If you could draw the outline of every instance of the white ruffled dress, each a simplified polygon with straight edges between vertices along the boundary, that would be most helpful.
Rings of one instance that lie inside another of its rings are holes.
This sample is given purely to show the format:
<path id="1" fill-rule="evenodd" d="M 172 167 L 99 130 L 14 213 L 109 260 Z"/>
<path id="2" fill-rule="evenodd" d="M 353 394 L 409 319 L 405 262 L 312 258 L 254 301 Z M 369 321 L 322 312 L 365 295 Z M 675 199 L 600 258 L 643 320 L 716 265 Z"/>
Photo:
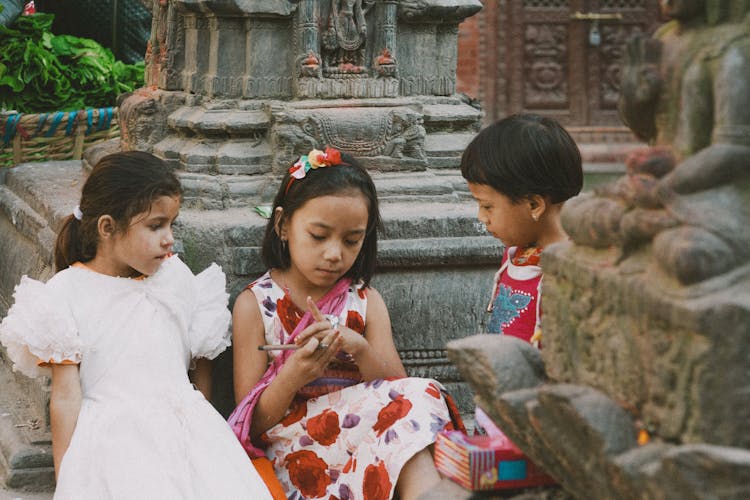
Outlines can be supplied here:
<path id="1" fill-rule="evenodd" d="M 169 257 L 150 278 L 139 280 L 113 277 L 75 266 L 59 272 L 45 284 L 24 276 L 15 291 L 15 303 L 0 326 L 0 340 L 17 369 L 30 376 L 50 375 L 50 367 L 38 365 L 38 361 L 79 363 L 83 400 L 71 442 L 62 462 L 54 499 L 224 499 L 271 498 L 266 487 L 224 419 L 190 382 L 187 373 L 192 359 L 203 357 L 213 359 L 230 344 L 225 274 L 214 264 L 196 276 L 176 255 Z"/>

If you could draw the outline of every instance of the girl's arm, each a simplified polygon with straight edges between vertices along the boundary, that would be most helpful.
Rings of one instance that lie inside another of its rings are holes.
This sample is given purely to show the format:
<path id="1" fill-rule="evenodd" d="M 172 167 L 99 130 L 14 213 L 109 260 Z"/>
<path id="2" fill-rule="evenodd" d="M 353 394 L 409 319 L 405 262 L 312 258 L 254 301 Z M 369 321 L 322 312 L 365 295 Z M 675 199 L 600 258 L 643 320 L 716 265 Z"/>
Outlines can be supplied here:
<path id="1" fill-rule="evenodd" d="M 78 365 L 70 365 L 54 364 L 52 368 L 52 382 L 50 404 L 51 430 L 52 436 L 53 459 L 56 479 L 58 475 L 62 459 L 68 448 L 77 420 L 81 406 L 82 396 Z"/>
<path id="2" fill-rule="evenodd" d="M 390 377 L 405 377 L 406 373 L 394 343 L 393 339 L 389 314 L 381 295 L 373 288 L 368 288 L 367 292 L 368 296 L 365 331 L 364 336 L 366 340 L 356 352 L 351 352 L 365 381 Z"/>
<path id="3" fill-rule="evenodd" d="M 204 358 L 195 359 L 195 368 L 189 372 L 190 379 L 194 385 L 204 396 L 209 401 L 211 400 L 212 384 L 212 364 L 211 360 Z"/>
<path id="4" fill-rule="evenodd" d="M 321 375 L 341 344 L 340 340 L 332 335 L 323 340 L 331 345 L 332 349 L 316 350 L 318 339 L 309 341 L 289 358 L 272 382 L 263 392 L 254 410 L 250 432 L 251 437 L 255 438 L 280 421 L 287 411 L 299 389 Z M 264 325 L 259 307 L 252 292 L 245 291 L 238 296 L 233 309 L 233 367 L 235 400 L 238 404 L 258 382 L 266 371 L 268 363 L 268 353 L 256 349 L 265 343 Z M 317 328 L 313 325 L 307 329 Z"/>
<path id="5" fill-rule="evenodd" d="M 232 316 L 233 381 L 235 403 L 238 404 L 258 382 L 267 369 L 268 359 L 266 353 L 258 350 L 257 346 L 264 344 L 264 325 L 260 310 L 252 292 L 246 290 L 239 294 L 234 304 Z"/>

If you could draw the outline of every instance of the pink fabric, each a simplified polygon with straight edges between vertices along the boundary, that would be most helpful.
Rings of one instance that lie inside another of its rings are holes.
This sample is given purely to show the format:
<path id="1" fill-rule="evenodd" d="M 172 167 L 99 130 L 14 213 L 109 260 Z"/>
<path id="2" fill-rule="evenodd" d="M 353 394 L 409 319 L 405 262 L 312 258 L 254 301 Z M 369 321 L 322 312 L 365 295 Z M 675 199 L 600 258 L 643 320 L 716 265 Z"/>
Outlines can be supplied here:
<path id="1" fill-rule="evenodd" d="M 265 457 L 265 452 L 251 444 L 250 431 L 253 413 L 263 391 L 269 386 L 293 351 L 281 351 L 278 356 L 274 359 L 263 376 L 238 405 L 229 417 L 228 422 L 244 449 L 251 458 Z M 316 305 L 322 314 L 330 314 L 338 316 L 346 305 L 347 293 L 352 280 L 343 277 Z M 311 313 L 308 310 L 300 320 L 297 326 L 288 338 L 286 343 L 292 343 L 296 337 L 300 333 L 314 321 Z"/>

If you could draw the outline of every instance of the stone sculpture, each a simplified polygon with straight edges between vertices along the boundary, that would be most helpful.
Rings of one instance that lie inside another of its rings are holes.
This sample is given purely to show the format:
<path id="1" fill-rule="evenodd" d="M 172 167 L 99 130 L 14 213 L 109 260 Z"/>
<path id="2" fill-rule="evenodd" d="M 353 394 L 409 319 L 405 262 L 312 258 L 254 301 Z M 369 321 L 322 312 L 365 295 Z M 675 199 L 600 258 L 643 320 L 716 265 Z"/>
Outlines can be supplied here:
<path id="1" fill-rule="evenodd" d="M 602 248 L 613 245 L 621 248 L 623 261 L 642 246 L 651 243 L 658 267 L 684 285 L 698 283 L 746 265 L 750 259 L 750 82 L 750 24 L 747 2 L 715 0 L 689 0 L 666 3 L 665 12 L 672 19 L 650 39 L 636 38 L 629 41 L 623 72 L 620 107 L 623 120 L 640 137 L 649 142 L 650 147 L 631 156 L 628 162 L 628 176 L 570 204 L 563 223 L 577 244 Z"/>
<path id="2" fill-rule="evenodd" d="M 661 3 L 671 18 L 652 38 L 636 38 L 626 45 L 620 104 L 623 119 L 634 132 L 650 144 L 627 159 L 627 176 L 567 202 L 562 214 L 564 227 L 573 240 L 548 247 L 542 260 L 544 272 L 544 348 L 539 352 L 515 339 L 499 336 L 478 336 L 449 342 L 448 354 L 475 391 L 478 403 L 528 456 L 558 480 L 563 489 L 577 498 L 670 499 L 746 499 L 750 493 L 750 292 L 750 5 L 745 0 L 680 0 Z"/>

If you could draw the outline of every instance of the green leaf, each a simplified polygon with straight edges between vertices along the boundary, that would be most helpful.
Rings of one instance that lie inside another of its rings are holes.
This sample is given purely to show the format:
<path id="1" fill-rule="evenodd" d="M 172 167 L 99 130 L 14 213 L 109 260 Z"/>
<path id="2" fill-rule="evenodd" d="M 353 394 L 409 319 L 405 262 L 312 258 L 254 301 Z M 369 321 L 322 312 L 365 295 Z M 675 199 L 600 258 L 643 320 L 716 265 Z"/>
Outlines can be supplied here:
<path id="1" fill-rule="evenodd" d="M 254 207 L 254 211 L 260 215 L 262 217 L 266 219 L 270 219 L 272 214 L 273 207 L 270 205 L 260 205 Z"/>

